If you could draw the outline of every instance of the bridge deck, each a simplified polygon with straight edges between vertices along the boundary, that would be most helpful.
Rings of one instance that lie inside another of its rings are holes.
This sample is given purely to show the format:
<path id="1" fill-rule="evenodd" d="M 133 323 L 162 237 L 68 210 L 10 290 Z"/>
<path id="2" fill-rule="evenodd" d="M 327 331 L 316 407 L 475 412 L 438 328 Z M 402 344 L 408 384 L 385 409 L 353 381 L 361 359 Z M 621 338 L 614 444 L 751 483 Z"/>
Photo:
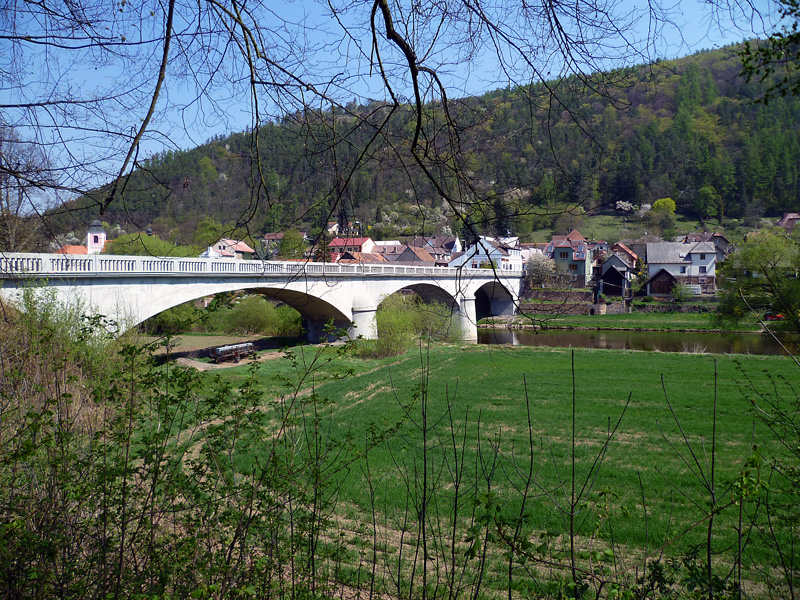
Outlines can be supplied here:
<path id="1" fill-rule="evenodd" d="M 223 274 L 228 275 L 261 276 L 276 275 L 353 275 L 362 276 L 366 274 L 383 275 L 433 275 L 441 277 L 456 277 L 464 272 L 462 268 L 421 266 L 323 263 L 302 261 L 290 262 L 249 260 L 107 255 L 95 255 L 79 257 L 50 254 L 0 254 L 0 278 L 33 276 L 34 277 L 71 275 L 90 276 L 94 274 L 106 276 L 117 274 L 150 274 L 189 275 L 196 276 L 206 274 L 216 276 Z M 470 270 L 472 276 L 479 275 L 478 271 L 484 271 L 487 277 L 494 277 L 494 272 L 488 269 Z M 521 276 L 523 271 L 501 271 L 504 276 Z"/>

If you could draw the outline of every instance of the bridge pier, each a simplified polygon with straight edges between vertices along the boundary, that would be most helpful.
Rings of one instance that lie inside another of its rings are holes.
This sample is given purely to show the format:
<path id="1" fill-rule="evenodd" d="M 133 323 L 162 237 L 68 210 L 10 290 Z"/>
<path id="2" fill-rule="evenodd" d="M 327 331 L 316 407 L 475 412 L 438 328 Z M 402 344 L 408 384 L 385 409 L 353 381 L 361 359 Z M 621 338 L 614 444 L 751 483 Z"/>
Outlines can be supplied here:
<path id="1" fill-rule="evenodd" d="M 360 335 L 365 339 L 373 339 L 377 338 L 377 324 L 376 319 L 377 305 L 365 304 L 363 305 L 354 305 L 352 308 L 352 324 L 349 330 L 349 335 L 350 339 L 354 339 Z"/>
<path id="2" fill-rule="evenodd" d="M 476 313 L 475 298 L 471 298 L 461 294 L 458 300 L 458 312 L 459 322 L 462 333 L 462 339 L 465 341 L 477 341 L 478 337 Z"/>

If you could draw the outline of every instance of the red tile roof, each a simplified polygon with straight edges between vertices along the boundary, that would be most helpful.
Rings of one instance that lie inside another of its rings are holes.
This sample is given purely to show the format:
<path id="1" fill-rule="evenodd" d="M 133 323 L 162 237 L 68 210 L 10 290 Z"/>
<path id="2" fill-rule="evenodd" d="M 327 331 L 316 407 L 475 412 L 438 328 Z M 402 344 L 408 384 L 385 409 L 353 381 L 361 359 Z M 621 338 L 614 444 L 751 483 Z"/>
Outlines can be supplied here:
<path id="1" fill-rule="evenodd" d="M 328 245 L 330 247 L 347 246 L 362 245 L 368 240 L 372 239 L 368 237 L 360 237 L 342 238 L 336 237 L 329 242 Z"/>
<path id="2" fill-rule="evenodd" d="M 54 252 L 58 254 L 73 255 L 88 255 L 88 249 L 86 246 L 76 245 L 64 245 L 59 249 Z"/>
<path id="3" fill-rule="evenodd" d="M 244 242 L 230 239 L 224 237 L 220 242 L 227 246 L 229 250 L 236 252 L 249 253 L 253 253 L 254 251 L 251 247 Z"/>

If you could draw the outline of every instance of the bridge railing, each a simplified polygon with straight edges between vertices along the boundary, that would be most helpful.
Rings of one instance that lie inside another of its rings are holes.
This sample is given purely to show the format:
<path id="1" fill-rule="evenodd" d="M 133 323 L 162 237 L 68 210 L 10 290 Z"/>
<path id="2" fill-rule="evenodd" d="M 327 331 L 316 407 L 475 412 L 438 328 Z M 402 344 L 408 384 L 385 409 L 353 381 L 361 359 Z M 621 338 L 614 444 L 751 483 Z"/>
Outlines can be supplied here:
<path id="1" fill-rule="evenodd" d="M 418 275 L 451 277 L 463 273 L 459 268 L 398 265 L 374 265 L 306 262 L 290 262 L 223 259 L 154 257 L 146 256 L 93 255 L 77 257 L 54 254 L 12 253 L 0 253 L 0 278 L 20 276 L 59 276 L 78 275 L 82 276 L 135 274 L 168 275 L 201 275 L 282 276 L 293 275 L 300 276 L 349 275 Z M 470 270 L 471 275 L 493 276 L 493 272 L 488 270 Z M 497 271 L 503 275 L 519 277 L 523 271 Z"/>

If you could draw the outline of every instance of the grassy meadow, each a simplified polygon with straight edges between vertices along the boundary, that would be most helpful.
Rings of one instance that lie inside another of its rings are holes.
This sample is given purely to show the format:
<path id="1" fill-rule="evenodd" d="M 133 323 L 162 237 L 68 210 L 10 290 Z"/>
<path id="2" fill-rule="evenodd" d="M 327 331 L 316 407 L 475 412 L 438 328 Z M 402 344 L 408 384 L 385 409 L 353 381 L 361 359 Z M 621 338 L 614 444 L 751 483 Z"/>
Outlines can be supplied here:
<path id="1" fill-rule="evenodd" d="M 759 494 L 764 494 L 758 466 L 781 452 L 773 436 L 756 415 L 749 400 L 755 393 L 791 394 L 800 372 L 788 358 L 775 357 L 439 345 L 384 359 L 360 359 L 355 352 L 295 347 L 294 360 L 270 361 L 253 368 L 236 367 L 214 376 L 239 385 L 250 378 L 266 398 L 292 396 L 293 382 L 306 380 L 305 395 L 312 386 L 316 402 L 304 409 L 318 424 L 316 440 L 299 435 L 296 447 L 324 444 L 327 448 L 323 494 L 330 500 L 330 517 L 340 529 L 339 541 L 328 540 L 349 566 L 338 574 L 357 586 L 378 561 L 384 585 L 398 578 L 392 568 L 414 569 L 422 537 L 427 539 L 438 568 L 447 564 L 445 547 L 463 557 L 478 537 L 495 544 L 494 560 L 486 563 L 499 582 L 506 577 L 503 548 L 522 539 L 533 542 L 545 564 L 563 566 L 569 538 L 577 539 L 586 569 L 595 564 L 626 574 L 640 573 L 650 558 L 693 555 L 711 538 L 715 562 L 723 571 L 734 562 L 739 530 L 745 537 Z M 757 577 L 758 567 L 777 560 L 770 549 L 753 541 L 742 549 L 745 579 Z M 264 459 L 255 453 L 238 458 L 243 473 Z M 403 543 L 417 549 L 403 558 Z M 709 538 L 709 511 L 715 512 Z"/>

